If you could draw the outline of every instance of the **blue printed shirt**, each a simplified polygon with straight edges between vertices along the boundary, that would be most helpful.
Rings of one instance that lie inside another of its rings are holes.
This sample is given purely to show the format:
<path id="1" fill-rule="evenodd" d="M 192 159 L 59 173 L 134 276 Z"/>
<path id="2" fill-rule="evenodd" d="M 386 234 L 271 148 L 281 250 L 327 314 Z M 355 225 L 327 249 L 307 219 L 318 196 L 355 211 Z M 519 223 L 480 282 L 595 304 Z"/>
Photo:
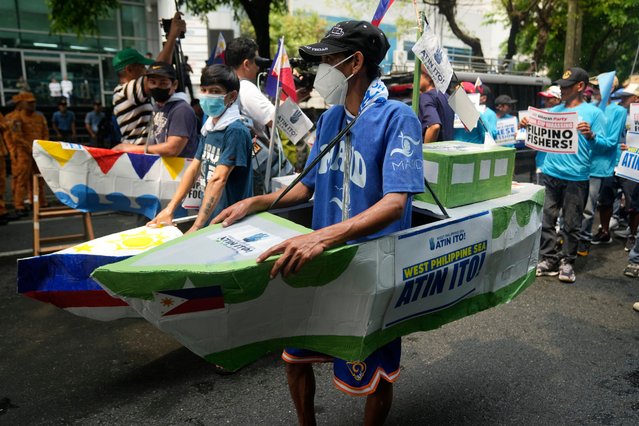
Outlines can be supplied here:
<path id="1" fill-rule="evenodd" d="M 217 165 L 234 166 L 225 185 L 219 201 L 210 217 L 212 219 L 225 208 L 235 203 L 252 196 L 252 169 L 251 165 L 252 143 L 250 132 L 240 120 L 236 120 L 223 130 L 208 132 L 201 139 L 194 159 L 201 161 L 199 180 L 201 188 L 204 189 L 212 177 Z"/>
<path id="2" fill-rule="evenodd" d="M 542 170 L 543 173 L 556 178 L 571 181 L 589 181 L 591 162 L 591 151 L 595 146 L 600 147 L 608 146 L 610 142 L 606 134 L 606 120 L 604 114 L 600 109 L 585 102 L 583 102 L 576 107 L 572 108 L 568 108 L 563 104 L 558 105 L 548 110 L 551 112 L 577 112 L 579 117 L 577 122 L 587 122 L 595 136 L 594 140 L 588 140 L 578 131 L 578 152 L 574 154 L 547 153 L 543 161 Z"/>
<path id="3" fill-rule="evenodd" d="M 348 217 L 353 217 L 371 207 L 389 193 L 409 193 L 402 217 L 382 230 L 357 241 L 365 241 L 411 227 L 411 194 L 424 192 L 421 125 L 413 111 L 405 104 L 394 100 L 375 104 L 363 112 L 350 131 L 351 152 L 350 171 L 350 207 L 343 205 L 344 168 L 346 136 L 324 157 L 301 182 L 315 192 L 312 228 L 320 229 L 342 221 L 342 208 L 348 209 Z M 351 119 L 343 106 L 334 106 L 324 113 L 317 122 L 316 140 L 308 159 L 309 164 Z"/>

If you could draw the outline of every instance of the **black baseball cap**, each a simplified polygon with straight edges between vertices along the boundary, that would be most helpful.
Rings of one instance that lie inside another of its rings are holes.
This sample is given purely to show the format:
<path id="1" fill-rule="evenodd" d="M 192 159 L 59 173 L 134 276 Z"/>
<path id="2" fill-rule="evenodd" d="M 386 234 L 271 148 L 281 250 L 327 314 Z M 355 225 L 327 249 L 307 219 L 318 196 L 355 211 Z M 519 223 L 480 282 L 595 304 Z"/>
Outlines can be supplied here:
<path id="1" fill-rule="evenodd" d="M 583 82 L 587 85 L 589 82 L 589 76 L 587 72 L 583 69 L 579 67 L 573 67 L 568 69 L 563 73 L 562 78 L 552 83 L 561 87 L 568 87 L 580 82 Z"/>
<path id="2" fill-rule="evenodd" d="M 390 45 L 384 33 L 378 28 L 366 21 L 344 21 L 336 24 L 327 32 L 320 42 L 299 47 L 299 53 L 304 60 L 311 62 L 318 62 L 321 56 L 351 51 L 360 51 L 366 59 L 370 60 L 378 65 L 385 57 Z"/>
<path id="3" fill-rule="evenodd" d="M 510 98 L 510 96 L 506 95 L 500 95 L 494 100 L 495 105 L 510 104 L 508 105 L 516 104 L 518 100 Z"/>
<path id="4" fill-rule="evenodd" d="M 153 62 L 146 71 L 146 76 L 154 76 L 165 77 L 171 79 L 173 81 L 177 79 L 175 69 L 171 65 L 165 62 Z"/>

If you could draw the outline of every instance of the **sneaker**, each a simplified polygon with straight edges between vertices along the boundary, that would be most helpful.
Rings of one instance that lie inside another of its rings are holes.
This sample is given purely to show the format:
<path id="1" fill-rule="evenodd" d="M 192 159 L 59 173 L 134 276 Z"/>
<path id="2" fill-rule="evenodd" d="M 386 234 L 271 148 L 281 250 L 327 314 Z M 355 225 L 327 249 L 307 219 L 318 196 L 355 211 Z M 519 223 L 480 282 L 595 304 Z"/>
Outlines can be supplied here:
<path id="1" fill-rule="evenodd" d="M 574 272 L 573 265 L 567 262 L 561 262 L 559 268 L 559 272 L 558 279 L 563 282 L 568 283 L 573 283 L 577 280 Z"/>
<path id="2" fill-rule="evenodd" d="M 636 242 L 636 237 L 633 236 L 629 236 L 626 241 L 624 249 L 626 252 L 630 252 L 634 247 Z"/>
<path id="3" fill-rule="evenodd" d="M 614 235 L 619 238 L 626 239 L 630 236 L 630 231 L 629 227 L 626 227 L 626 228 L 615 231 L 614 230 Z"/>
<path id="4" fill-rule="evenodd" d="M 558 275 L 559 271 L 555 263 L 551 261 L 547 260 L 543 260 L 538 263 L 536 270 L 536 276 L 554 276 Z"/>
<path id="5" fill-rule="evenodd" d="M 600 229 L 595 236 L 593 236 L 591 243 L 594 245 L 609 244 L 613 241 L 609 233 L 605 231 L 602 229 Z"/>
<path id="6" fill-rule="evenodd" d="M 613 216 L 610 220 L 609 224 L 609 228 L 612 232 L 613 231 L 619 228 L 619 220 L 615 217 Z"/>
<path id="7" fill-rule="evenodd" d="M 624 275 L 633 278 L 639 278 L 639 264 L 629 263 L 624 270 Z"/>
<path id="8" fill-rule="evenodd" d="M 633 305 L 633 309 L 638 312 L 639 312 L 639 302 L 635 302 Z"/>
<path id="9" fill-rule="evenodd" d="M 580 240 L 578 244 L 578 248 L 577 252 L 578 256 L 586 257 L 589 253 L 590 242 L 588 241 L 582 241 Z"/>

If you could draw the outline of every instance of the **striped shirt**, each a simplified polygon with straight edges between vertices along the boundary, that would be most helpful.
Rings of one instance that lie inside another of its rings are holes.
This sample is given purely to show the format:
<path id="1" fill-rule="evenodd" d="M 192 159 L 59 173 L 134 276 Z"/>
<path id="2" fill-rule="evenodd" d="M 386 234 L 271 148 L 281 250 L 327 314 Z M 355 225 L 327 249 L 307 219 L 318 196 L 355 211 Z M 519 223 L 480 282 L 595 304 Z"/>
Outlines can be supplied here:
<path id="1" fill-rule="evenodd" d="M 113 96 L 113 111 L 116 117 L 122 136 L 121 142 L 139 145 L 145 144 L 148 136 L 148 127 L 151 120 L 153 109 L 150 99 L 144 92 L 144 76 L 142 76 L 125 84 L 120 84 L 114 89 Z"/>

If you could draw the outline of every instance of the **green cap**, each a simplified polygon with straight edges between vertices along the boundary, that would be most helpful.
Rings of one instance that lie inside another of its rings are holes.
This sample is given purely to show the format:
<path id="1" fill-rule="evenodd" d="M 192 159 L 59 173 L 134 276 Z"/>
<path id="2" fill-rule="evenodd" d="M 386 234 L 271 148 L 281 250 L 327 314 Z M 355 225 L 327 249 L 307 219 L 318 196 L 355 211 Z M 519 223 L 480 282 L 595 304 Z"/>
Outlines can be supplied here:
<path id="1" fill-rule="evenodd" d="M 145 57 L 136 50 L 132 48 L 125 48 L 119 52 L 112 60 L 112 64 L 116 71 L 120 71 L 124 69 L 127 65 L 134 64 L 138 64 L 149 65 L 155 62 L 154 60 Z"/>

